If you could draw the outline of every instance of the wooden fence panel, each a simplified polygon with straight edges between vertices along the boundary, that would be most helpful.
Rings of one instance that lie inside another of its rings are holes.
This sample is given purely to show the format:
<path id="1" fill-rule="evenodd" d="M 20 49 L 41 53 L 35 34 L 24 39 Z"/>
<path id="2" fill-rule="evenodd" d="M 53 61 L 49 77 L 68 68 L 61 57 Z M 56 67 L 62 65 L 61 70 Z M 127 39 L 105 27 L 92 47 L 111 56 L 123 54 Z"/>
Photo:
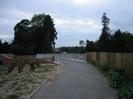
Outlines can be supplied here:
<path id="1" fill-rule="evenodd" d="M 133 53 L 112 53 L 98 52 L 88 52 L 87 55 L 87 60 L 91 62 L 94 61 L 98 64 L 107 64 L 112 68 L 116 68 L 125 69 L 128 73 L 133 75 Z"/>
<path id="2" fill-rule="evenodd" d="M 122 53 L 115 53 L 116 60 L 116 64 L 115 64 L 117 68 L 122 68 L 122 56 L 121 58 Z"/>
<path id="3" fill-rule="evenodd" d="M 110 61 L 109 59 L 110 63 L 111 64 L 107 64 L 111 67 L 115 67 L 116 65 L 116 61 L 115 60 L 116 58 L 114 53 L 110 53 L 110 57 L 109 55 L 110 59 L 109 57 Z"/>
<path id="4" fill-rule="evenodd" d="M 92 57 L 92 61 L 95 61 L 96 63 L 96 52 L 93 52 Z"/>
<path id="5" fill-rule="evenodd" d="M 100 64 L 100 53 L 98 52 L 96 52 L 96 63 L 99 64 Z"/>

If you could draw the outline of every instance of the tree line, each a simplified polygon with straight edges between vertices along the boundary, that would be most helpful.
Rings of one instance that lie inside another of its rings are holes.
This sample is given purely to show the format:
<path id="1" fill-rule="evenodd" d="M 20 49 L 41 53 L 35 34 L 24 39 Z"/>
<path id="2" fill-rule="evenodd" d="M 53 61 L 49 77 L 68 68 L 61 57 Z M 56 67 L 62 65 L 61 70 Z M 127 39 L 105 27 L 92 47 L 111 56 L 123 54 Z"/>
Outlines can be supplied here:
<path id="1" fill-rule="evenodd" d="M 36 14 L 30 19 L 32 20 L 24 19 L 23 19 L 14 26 L 14 37 L 13 41 L 10 45 L 7 52 L 12 52 L 16 54 L 30 54 L 41 53 L 52 52 L 52 50 L 55 46 L 55 41 L 57 38 L 57 32 L 54 26 L 54 24 L 53 20 L 50 15 L 47 15 L 43 13 L 44 14 Z M 3 49 L 1 49 L 1 53 L 6 51 Z M 7 44 L 3 44 L 1 45 L 5 45 Z"/>
<path id="2" fill-rule="evenodd" d="M 60 51 L 62 52 L 73 53 L 84 53 L 85 52 L 85 48 L 83 47 L 77 46 L 74 46 L 70 47 L 60 47 Z"/>
<path id="3" fill-rule="evenodd" d="M 124 30 L 124 32 L 119 29 L 117 30 L 113 33 L 109 27 L 109 24 L 110 20 L 106 15 L 106 13 L 103 13 L 102 19 L 101 22 L 103 26 L 101 35 L 100 36 L 98 40 L 94 42 L 95 41 L 91 41 L 87 40 L 86 43 L 86 51 L 91 51 L 89 52 L 95 51 L 110 52 L 133 52 L 133 34 L 126 31 L 126 33 Z"/>
<path id="4" fill-rule="evenodd" d="M 0 42 L 0 53 L 8 53 L 11 46 L 7 41 L 6 43 L 6 41 L 2 43 L 1 39 Z"/>

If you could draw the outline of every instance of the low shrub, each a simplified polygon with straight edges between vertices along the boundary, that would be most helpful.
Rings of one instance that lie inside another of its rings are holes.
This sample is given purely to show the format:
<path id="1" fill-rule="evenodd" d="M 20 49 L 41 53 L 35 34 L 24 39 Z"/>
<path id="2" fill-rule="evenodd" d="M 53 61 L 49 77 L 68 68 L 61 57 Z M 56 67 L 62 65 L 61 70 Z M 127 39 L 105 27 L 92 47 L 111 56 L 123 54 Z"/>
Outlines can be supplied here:
<path id="1" fill-rule="evenodd" d="M 124 85 L 119 91 L 118 99 L 133 99 L 133 83 L 129 83 L 129 84 Z"/>
<path id="2" fill-rule="evenodd" d="M 19 96 L 15 94 L 11 94 L 5 97 L 3 98 L 6 99 L 18 99 Z"/>
<path id="3" fill-rule="evenodd" d="M 101 64 L 103 65 L 99 65 L 99 67 L 100 71 L 105 72 L 109 71 L 110 69 L 110 67 L 106 64 Z"/>
<path id="4" fill-rule="evenodd" d="M 91 63 L 92 63 L 92 65 L 96 66 L 96 63 L 93 59 Z"/>
<path id="5" fill-rule="evenodd" d="M 4 79 L 0 79 L 0 86 L 1 88 L 4 83 L 6 81 Z"/>
<path id="6" fill-rule="evenodd" d="M 121 69 L 113 69 L 109 72 L 108 76 L 109 82 L 110 80 L 111 87 L 118 89 L 122 87 L 121 86 L 124 84 L 125 78 L 125 70 Z"/>

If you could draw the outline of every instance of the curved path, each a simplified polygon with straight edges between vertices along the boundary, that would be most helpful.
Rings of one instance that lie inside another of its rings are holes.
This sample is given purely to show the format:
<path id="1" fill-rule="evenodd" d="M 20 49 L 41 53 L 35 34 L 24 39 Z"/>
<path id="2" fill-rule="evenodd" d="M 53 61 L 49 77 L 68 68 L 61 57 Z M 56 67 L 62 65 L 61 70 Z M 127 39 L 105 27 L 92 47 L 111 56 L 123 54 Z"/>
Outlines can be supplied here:
<path id="1" fill-rule="evenodd" d="M 61 55 L 57 55 L 56 57 L 58 61 L 62 64 L 61 68 L 60 68 L 58 73 L 55 75 L 54 79 L 51 79 L 51 80 L 47 85 L 43 86 L 42 87 L 37 93 L 33 95 L 32 99 L 116 99 L 117 93 L 118 92 L 110 87 L 109 86 L 107 80 L 104 78 L 100 72 L 98 72 L 96 68 L 86 62 L 82 62 L 76 61 L 73 59 L 71 60 L 67 55 L 67 58 L 63 59 L 62 59 Z M 76 55 L 70 55 L 72 59 L 73 56 L 74 58 L 79 60 L 84 55 L 79 55 L 80 58 L 76 57 Z"/>

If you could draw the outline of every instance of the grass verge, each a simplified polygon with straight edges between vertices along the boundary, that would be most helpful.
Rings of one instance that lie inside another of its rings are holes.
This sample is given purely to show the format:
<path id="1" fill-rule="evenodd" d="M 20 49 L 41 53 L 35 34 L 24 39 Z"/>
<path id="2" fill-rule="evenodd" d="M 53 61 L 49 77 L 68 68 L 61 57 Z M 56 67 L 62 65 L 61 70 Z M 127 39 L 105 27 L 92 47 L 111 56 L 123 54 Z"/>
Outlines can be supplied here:
<path id="1" fill-rule="evenodd" d="M 38 87 L 39 87 L 42 82 L 47 79 L 50 74 L 55 70 L 56 65 L 54 64 L 42 64 L 37 68 L 36 67 L 35 71 L 31 71 L 29 66 L 25 66 L 25 67 L 22 73 L 18 73 L 16 67 L 15 70 L 11 73 L 7 73 L 7 67 L 3 65 L 0 65 L 0 99 L 24 99 L 32 92 Z"/>
<path id="2" fill-rule="evenodd" d="M 98 64 L 94 61 L 92 61 L 92 64 L 96 67 L 97 67 L 100 72 L 103 73 L 106 78 L 107 76 L 107 78 L 109 82 L 110 86 L 118 90 L 118 95 L 117 99 L 133 99 L 133 81 L 131 81 L 128 79 L 127 72 L 123 69 L 114 68 L 110 68 L 107 64 L 97 65 Z"/>

